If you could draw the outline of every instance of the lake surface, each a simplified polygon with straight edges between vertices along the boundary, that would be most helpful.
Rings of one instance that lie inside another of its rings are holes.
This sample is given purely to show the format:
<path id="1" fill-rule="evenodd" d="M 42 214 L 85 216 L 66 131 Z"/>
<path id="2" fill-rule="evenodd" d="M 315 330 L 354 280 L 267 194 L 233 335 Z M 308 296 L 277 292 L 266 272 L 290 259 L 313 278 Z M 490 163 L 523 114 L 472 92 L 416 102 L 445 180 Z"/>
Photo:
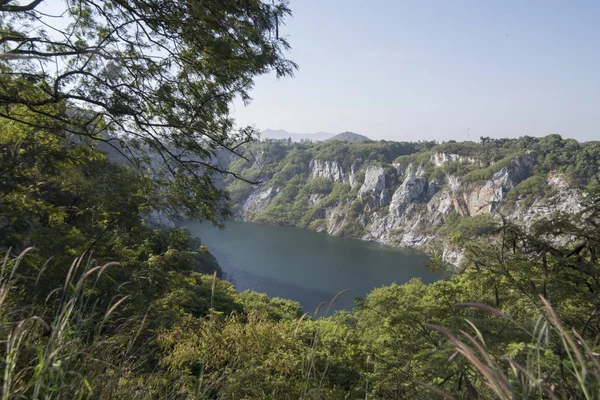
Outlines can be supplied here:
<path id="1" fill-rule="evenodd" d="M 321 301 L 330 301 L 338 292 L 350 288 L 354 289 L 337 299 L 332 309 L 352 309 L 354 297 L 363 297 L 374 288 L 393 283 L 403 283 L 414 277 L 418 277 L 428 284 L 443 277 L 443 273 L 432 271 L 425 266 L 428 261 L 427 255 L 414 250 L 393 248 L 376 243 L 338 237 L 312 231 L 289 227 L 278 227 L 251 223 L 227 221 L 223 230 L 206 223 L 186 223 L 185 225 L 195 237 L 199 237 L 217 259 L 223 270 L 226 279 L 233 283 L 238 291 L 253 290 L 266 293 L 272 297 L 288 298 L 300 302 L 306 312 L 313 312 Z"/>

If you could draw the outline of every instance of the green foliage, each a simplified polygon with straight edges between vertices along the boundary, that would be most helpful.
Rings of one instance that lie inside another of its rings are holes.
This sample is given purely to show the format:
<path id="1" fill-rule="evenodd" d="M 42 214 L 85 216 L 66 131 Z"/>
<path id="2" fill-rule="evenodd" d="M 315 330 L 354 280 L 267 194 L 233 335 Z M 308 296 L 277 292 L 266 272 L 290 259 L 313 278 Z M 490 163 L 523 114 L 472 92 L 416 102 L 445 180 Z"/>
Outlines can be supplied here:
<path id="1" fill-rule="evenodd" d="M 1 275 L 0 305 L 3 324 L 1 333 L 15 352 L 10 364 L 12 371 L 4 380 L 3 397 L 61 398 L 67 393 L 71 396 L 109 398 L 129 369 L 139 368 L 143 371 L 156 365 L 157 344 L 151 332 L 171 324 L 183 315 L 203 316 L 207 314 L 212 304 L 230 312 L 240 309 L 231 298 L 233 286 L 223 282 L 214 287 L 211 277 L 197 272 L 220 274 L 220 268 L 206 248 L 182 229 L 164 229 L 150 226 L 144 217 L 164 204 L 154 190 L 154 183 L 124 165 L 114 164 L 90 142 L 77 142 L 35 130 L 27 125 L 5 121 L 0 136 L 0 172 L 5 178 L 0 185 L 2 201 L 0 208 L 0 247 L 7 256 Z M 23 258 L 12 259 L 7 249 L 18 251 L 33 245 L 37 249 Z M 5 274 L 14 265 L 15 274 Z M 18 384 L 10 380 L 18 376 Z M 106 264 L 116 259 L 120 263 Z"/>
<path id="2" fill-rule="evenodd" d="M 542 175 L 534 175 L 522 181 L 506 195 L 506 199 L 508 203 L 515 203 L 519 200 L 526 207 L 531 206 L 535 200 L 546 198 L 552 195 L 555 191 L 548 183 L 547 179 Z"/>
<path id="3" fill-rule="evenodd" d="M 311 194 L 329 194 L 332 190 L 333 185 L 332 182 L 324 178 L 318 177 L 316 178 L 312 178 L 307 181 L 306 186 L 306 190 Z"/>
<path id="4" fill-rule="evenodd" d="M 558 135 L 550 135 L 542 138 L 524 137 L 516 139 L 500 139 L 482 138 L 481 143 L 452 141 L 427 148 L 413 154 L 403 155 L 395 159 L 395 163 L 399 164 L 404 170 L 409 164 L 420 165 L 428 165 L 431 155 L 438 153 L 453 154 L 478 160 L 484 168 L 477 168 L 472 164 L 455 161 L 445 163 L 442 168 L 447 173 L 454 174 L 462 177 L 465 182 L 476 182 L 488 179 L 496 172 L 505 167 L 517 156 L 528 152 L 537 156 L 537 162 L 533 173 L 539 175 L 555 172 L 568 173 L 571 178 L 585 186 L 596 181 L 600 166 L 598 158 L 599 150 L 599 142 L 593 142 L 579 143 L 572 139 L 563 139 Z"/>
<path id="5" fill-rule="evenodd" d="M 278 298 L 269 298 L 266 294 L 250 291 L 246 291 L 239 294 L 238 298 L 238 302 L 242 307 L 245 312 L 259 314 L 270 320 L 277 321 L 297 321 L 303 314 L 301 306 L 298 302 L 286 299 Z"/>
<path id="6" fill-rule="evenodd" d="M 182 230 L 157 235 L 154 246 L 169 242 L 169 251 L 149 257 L 146 269 L 138 269 L 133 287 L 124 286 L 103 302 L 104 290 L 119 286 L 117 265 L 97 268 L 95 263 L 78 260 L 57 284 L 53 302 L 27 295 L 24 290 L 30 283 L 25 267 L 29 255 L 17 258 L 7 257 L 0 269 L 0 326 L 8 356 L 3 364 L 3 393 L 22 396 L 56 398 L 65 393 L 102 398 L 127 397 L 158 398 L 330 398 L 431 399 L 433 393 L 445 392 L 456 398 L 533 398 L 568 397 L 583 398 L 597 392 L 600 375 L 597 359 L 600 318 L 596 315 L 598 283 L 592 278 L 600 273 L 598 257 L 600 205 L 592 195 L 577 215 L 555 215 L 534 225 L 529 233 L 509 224 L 502 225 L 481 216 L 448 218 L 467 239 L 467 268 L 428 286 L 416 278 L 407 283 L 378 288 L 356 303 L 355 310 L 318 318 L 303 315 L 299 303 L 252 292 L 236 293 L 231 285 L 213 276 L 192 272 L 188 256 L 189 240 Z M 555 239 L 565 234 L 574 240 L 559 247 Z M 37 285 L 49 283 L 43 276 L 55 272 L 45 268 Z M 553 308 L 543 299 L 552 299 Z"/>
<path id="7" fill-rule="evenodd" d="M 353 163 L 361 165 L 365 162 L 374 162 L 388 164 L 392 163 L 396 158 L 400 156 L 414 153 L 431 145 L 431 142 L 407 142 L 367 141 L 359 142 L 328 141 L 312 144 L 312 152 L 313 158 L 323 160 L 337 160 L 345 170 L 349 170 Z"/>
<path id="8" fill-rule="evenodd" d="M 495 173 L 499 171 L 503 168 L 508 167 L 513 160 L 521 154 L 515 153 L 507 156 L 495 162 L 491 165 L 485 168 L 479 169 L 474 170 L 462 176 L 462 180 L 467 183 L 481 182 L 490 179 Z"/>
<path id="9" fill-rule="evenodd" d="M 234 128 L 229 107 L 237 96 L 247 102 L 255 77 L 273 71 L 279 77 L 292 75 L 297 66 L 283 55 L 290 45 L 279 33 L 279 26 L 291 12 L 284 1 L 204 2 L 200 5 L 193 2 L 165 2 L 154 0 L 115 1 L 63 0 L 52 4 L 56 17 L 41 11 L 40 0 L 21 7 L 8 0 L 0 3 L 0 32 L 5 56 L 0 60 L 0 124 L 16 122 L 73 143 L 91 141 L 101 145 L 116 159 L 135 166 L 135 173 L 142 176 L 151 171 L 155 190 L 161 189 L 163 197 L 175 212 L 215 221 L 228 216 L 227 197 L 214 183 L 215 178 L 224 171 L 219 162 L 220 153 L 234 154 L 241 143 L 252 141 L 257 132 L 251 127 Z"/>
<path id="10" fill-rule="evenodd" d="M 506 356 L 504 360 L 512 369 L 507 369 L 498 363 L 494 354 L 487 348 L 484 334 L 472 323 L 473 335 L 464 331 L 457 337 L 439 326 L 427 325 L 445 336 L 456 346 L 456 351 L 465 357 L 478 372 L 496 398 L 505 399 L 512 399 L 516 397 L 524 399 L 551 398 L 559 398 L 577 393 L 578 398 L 592 399 L 600 389 L 600 367 L 594 345 L 588 342 L 576 331 L 569 332 L 560 321 L 551 305 L 541 296 L 544 309 L 536 321 L 531 321 L 528 327 L 520 327 L 529 340 L 509 343 L 506 348 Z M 498 310 L 490 311 L 506 319 L 510 325 L 515 322 Z M 485 307 L 479 304 L 474 307 Z"/>
<path id="11" fill-rule="evenodd" d="M 361 213 L 364 209 L 364 204 L 358 199 L 351 203 L 348 209 L 342 226 L 339 233 L 341 236 L 354 237 L 354 238 L 361 237 L 364 231 L 364 228 L 359 221 Z"/>
<path id="12" fill-rule="evenodd" d="M 331 192 L 327 198 L 320 203 L 322 207 L 327 207 L 332 206 L 346 199 L 351 190 L 350 185 L 344 183 L 338 182 L 333 185 Z"/>
<path id="13" fill-rule="evenodd" d="M 421 164 L 425 164 L 429 162 L 430 158 L 433 154 L 433 151 L 424 151 L 413 154 L 403 155 L 398 156 L 394 161 L 394 163 L 399 165 L 402 170 L 406 169 L 410 164 L 417 166 Z"/>
<path id="14" fill-rule="evenodd" d="M 438 235 L 449 237 L 452 242 L 460 242 L 466 240 L 477 240 L 477 238 L 488 235 L 496 230 L 499 225 L 499 221 L 488 215 L 483 214 L 467 217 L 462 217 L 455 213 L 446 218 L 444 225 L 437 231 Z"/>

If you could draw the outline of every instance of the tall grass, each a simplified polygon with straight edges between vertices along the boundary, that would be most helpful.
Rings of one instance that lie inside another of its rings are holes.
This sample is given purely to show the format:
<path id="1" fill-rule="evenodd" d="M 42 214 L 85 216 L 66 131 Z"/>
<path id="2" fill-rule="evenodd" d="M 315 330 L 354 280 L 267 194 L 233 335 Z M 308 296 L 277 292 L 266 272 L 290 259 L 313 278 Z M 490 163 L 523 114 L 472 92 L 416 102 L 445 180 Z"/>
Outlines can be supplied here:
<path id="1" fill-rule="evenodd" d="M 520 327 L 530 338 L 532 342 L 515 344 L 520 350 L 515 355 L 497 357 L 486 348 L 485 341 L 479 329 L 471 321 L 466 320 L 475 333 L 471 334 L 461 329 L 459 337 L 436 325 L 426 324 L 426 326 L 440 333 L 456 346 L 457 353 L 463 356 L 475 369 L 487 388 L 496 398 L 504 400 L 521 399 L 600 399 L 600 363 L 597 343 L 589 343 L 574 329 L 568 330 L 564 327 L 550 303 L 540 295 L 543 306 L 543 312 L 535 322 L 533 330 Z M 500 311 L 486 305 L 478 304 L 470 304 L 470 306 L 489 311 L 502 318 L 510 319 Z M 422 385 L 428 387 L 435 395 L 452 400 L 451 396 L 427 385 Z"/>
<path id="2" fill-rule="evenodd" d="M 321 332 L 318 327 L 313 334 L 307 354 L 303 357 L 301 366 L 303 379 L 303 386 L 301 395 L 301 399 L 311 398 L 311 389 L 315 389 L 318 393 L 323 387 L 330 365 L 327 360 L 322 370 L 319 370 L 317 363 L 317 350 L 320 344 L 321 338 Z M 339 292 L 328 302 L 321 302 L 317 307 L 313 316 L 315 320 L 319 317 L 319 313 L 322 307 L 326 305 L 327 307 L 323 316 L 328 316 L 331 309 L 339 297 L 353 289 L 348 288 Z M 304 314 L 299 320 L 294 331 L 294 336 L 296 335 L 301 323 L 308 314 Z"/>
<path id="3" fill-rule="evenodd" d="M 94 392 L 93 386 L 100 387 L 102 391 L 110 392 L 110 382 L 104 381 L 102 385 L 92 385 L 92 380 L 97 379 L 99 372 L 109 369 L 117 370 L 116 366 L 129 356 L 132 343 L 128 343 L 125 352 L 119 350 L 121 345 L 105 339 L 103 332 L 107 323 L 127 297 L 114 297 L 107 309 L 101 312 L 96 309 L 98 302 L 85 293 L 93 289 L 105 271 L 116 263 L 97 266 L 90 256 L 75 259 L 68 271 L 63 286 L 50 292 L 42 306 L 18 310 L 18 294 L 11 296 L 20 283 L 19 271 L 27 254 L 35 249 L 28 248 L 16 257 L 11 257 L 7 251 L 0 268 L 0 315 L 2 319 L 1 333 L 6 339 L 4 343 L 5 349 L 2 361 L 2 400 L 14 398 L 53 399 L 63 398 L 67 392 L 70 398 L 88 398 L 98 394 Z M 43 310 L 54 310 L 47 316 Z M 14 321 L 14 315 L 25 316 Z"/>

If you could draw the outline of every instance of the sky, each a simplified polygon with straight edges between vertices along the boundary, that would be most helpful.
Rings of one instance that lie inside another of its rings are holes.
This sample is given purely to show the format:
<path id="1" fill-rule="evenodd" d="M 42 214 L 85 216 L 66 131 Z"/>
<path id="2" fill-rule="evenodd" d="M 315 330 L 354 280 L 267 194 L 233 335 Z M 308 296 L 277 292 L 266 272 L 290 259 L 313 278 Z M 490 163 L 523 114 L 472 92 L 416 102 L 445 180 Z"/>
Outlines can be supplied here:
<path id="1" fill-rule="evenodd" d="M 600 139 L 600 1 L 506 0 L 414 0 L 290 0 L 293 15 L 279 32 L 289 40 L 293 49 L 286 55 L 300 65 L 293 78 L 276 79 L 272 74 L 257 78 L 252 93 L 253 101 L 248 107 L 236 101 L 234 115 L 239 125 L 252 125 L 259 129 L 283 129 L 296 133 L 353 131 L 375 139 L 398 140 L 479 140 L 481 136 L 498 137 L 541 136 L 553 133 L 583 141 Z"/>

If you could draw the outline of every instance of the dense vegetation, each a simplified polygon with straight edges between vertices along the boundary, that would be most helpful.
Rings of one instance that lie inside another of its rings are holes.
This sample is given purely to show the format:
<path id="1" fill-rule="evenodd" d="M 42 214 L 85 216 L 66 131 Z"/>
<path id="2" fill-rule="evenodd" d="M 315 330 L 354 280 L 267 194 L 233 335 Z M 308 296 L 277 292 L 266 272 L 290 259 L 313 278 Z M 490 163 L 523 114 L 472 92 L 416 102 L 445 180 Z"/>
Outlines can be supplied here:
<path id="1" fill-rule="evenodd" d="M 285 75 L 292 67 L 280 54 L 285 45 L 276 28 L 288 10 L 282 2 L 231 2 L 93 1 L 65 2 L 72 26 L 47 36 L 38 0 L 27 3 L 0 1 L 2 50 L 10 56 L 0 59 L 0 279 L 1 399 L 57 399 L 61 398 L 270 399 L 421 398 L 598 398 L 600 387 L 599 347 L 600 205 L 593 178 L 598 168 L 598 143 L 580 144 L 553 136 L 541 139 L 485 140 L 482 144 L 436 143 L 342 142 L 291 145 L 278 142 L 251 145 L 243 151 L 257 156 L 251 169 L 237 158 L 228 167 L 252 181 L 266 174 L 281 187 L 282 200 L 291 201 L 312 194 L 329 194 L 329 201 L 341 201 L 351 189 L 345 183 L 308 179 L 306 168 L 310 158 L 334 158 L 350 169 L 355 162 L 400 163 L 438 149 L 472 155 L 484 151 L 488 169 L 520 149 L 537 151 L 539 174 L 559 171 L 589 189 L 577 213 L 551 215 L 526 231 L 518 226 L 484 218 L 464 219 L 453 215 L 451 234 L 466 248 L 469 262 L 462 271 L 429 286 L 417 281 L 376 289 L 349 311 L 328 315 L 327 303 L 316 310 L 302 310 L 298 303 L 253 292 L 237 293 L 230 283 L 218 279 L 220 269 L 208 249 L 182 229 L 153 225 L 155 215 L 176 210 L 214 221 L 228 213 L 225 193 L 215 185 L 211 173 L 220 170 L 212 158 L 237 151 L 248 135 L 232 136 L 227 106 L 235 94 L 245 95 L 254 75 L 273 69 Z M 273 204 L 273 215 L 295 221 L 305 212 L 301 201 L 288 211 L 285 203 Z M 116 162 L 100 150 L 102 143 L 128 160 Z M 130 132 L 117 143 L 107 143 L 117 127 Z M 234 200 L 242 197 L 241 180 L 229 182 Z M 461 165 L 476 179 L 491 172 Z M 522 188 L 524 196 L 540 187 L 538 180 Z M 44 66 L 57 58 L 58 76 Z M 355 213 L 361 204 L 351 204 Z"/>
<path id="2" fill-rule="evenodd" d="M 75 145 L 12 123 L 2 129 L 2 244 L 14 246 L 3 261 L 0 291 L 1 332 L 6 350 L 2 366 L 3 397 L 60 398 L 69 395 L 98 398 L 382 398 L 433 398 L 440 390 L 457 398 L 587 398 L 595 398 L 600 390 L 600 369 L 597 360 L 600 321 L 598 317 L 599 299 L 600 204 L 592 193 L 579 215 L 555 215 L 526 232 L 511 224 L 499 225 L 486 220 L 487 230 L 474 229 L 457 218 L 454 233 L 467 246 L 470 263 L 462 272 L 428 286 L 418 280 L 376 289 L 364 299 L 357 299 L 354 311 L 327 316 L 327 304 L 306 316 L 297 303 L 252 292 L 236 293 L 231 284 L 205 273 L 219 271 L 208 251 L 183 230 L 151 228 L 143 218 L 150 200 L 145 194 L 147 183 L 125 167 L 112 164 L 90 144 Z M 553 310 L 544 305 L 545 298 L 555 306 Z"/>

